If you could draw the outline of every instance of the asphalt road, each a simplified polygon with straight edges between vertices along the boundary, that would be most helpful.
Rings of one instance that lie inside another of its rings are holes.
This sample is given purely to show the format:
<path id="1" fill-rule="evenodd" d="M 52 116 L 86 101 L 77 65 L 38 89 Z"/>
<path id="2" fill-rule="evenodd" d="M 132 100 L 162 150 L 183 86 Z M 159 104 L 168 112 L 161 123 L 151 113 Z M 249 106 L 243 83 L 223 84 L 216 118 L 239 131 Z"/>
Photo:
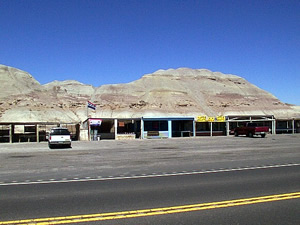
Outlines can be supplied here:
<path id="1" fill-rule="evenodd" d="M 277 136 L 264 139 L 234 138 L 198 138 L 188 139 L 122 142 L 73 143 L 73 149 L 58 149 L 50 152 L 43 144 L 17 144 L 0 146 L 0 221 L 84 215 L 88 218 L 95 218 L 92 214 L 121 212 L 123 216 L 133 210 L 152 209 L 151 213 L 143 214 L 143 211 L 130 212 L 131 218 L 116 218 L 115 213 L 110 220 L 101 221 L 97 220 L 94 224 L 299 224 L 300 218 L 299 214 L 300 202 L 299 198 L 300 186 L 299 178 L 300 172 L 300 136 Z M 238 200 L 230 203 L 231 207 L 217 205 L 228 200 Z M 161 209 L 161 207 L 173 207 L 178 206 L 176 213 L 169 209 Z M 209 209 L 199 207 L 204 203 L 212 203 Z M 62 224 L 71 218 L 56 219 Z M 243 199 L 257 197 L 256 202 Z M 186 210 L 195 204 L 199 205 L 193 210 Z M 289 197 L 273 196 L 286 193 Z M 83 221 L 81 224 L 92 224 L 92 221 Z M 269 196 L 267 201 L 260 199 L 264 196 Z M 107 217 L 101 214 L 102 219 Z M 21 222 L 27 224 L 32 222 Z"/>
<path id="2" fill-rule="evenodd" d="M 76 215 L 88 215 L 100 213 L 118 212 L 176 206 L 184 206 L 193 204 L 217 202 L 221 201 L 299 192 L 300 188 L 299 179 L 300 166 L 287 166 L 287 167 L 211 173 L 203 174 L 169 176 L 161 177 L 115 180 L 43 184 L 1 186 L 1 200 L 0 209 L 2 221 L 36 218 L 58 217 Z M 299 224 L 300 218 L 299 210 L 300 204 L 300 192 L 297 199 L 274 201 L 226 208 L 195 211 L 191 212 L 139 217 L 135 218 L 95 222 L 95 224 Z"/>

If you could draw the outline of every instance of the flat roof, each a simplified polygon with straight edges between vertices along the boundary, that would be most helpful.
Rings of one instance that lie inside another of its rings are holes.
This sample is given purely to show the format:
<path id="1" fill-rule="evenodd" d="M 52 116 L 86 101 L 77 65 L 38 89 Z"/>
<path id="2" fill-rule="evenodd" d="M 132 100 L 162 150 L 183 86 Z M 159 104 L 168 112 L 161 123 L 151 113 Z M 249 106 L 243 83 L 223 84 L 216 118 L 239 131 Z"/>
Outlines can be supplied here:
<path id="1" fill-rule="evenodd" d="M 143 120 L 193 120 L 196 118 L 194 117 L 142 117 Z"/>
<path id="2" fill-rule="evenodd" d="M 0 122 L 0 125 L 51 125 L 64 124 L 71 125 L 80 124 L 78 123 L 70 123 L 54 122 Z"/>

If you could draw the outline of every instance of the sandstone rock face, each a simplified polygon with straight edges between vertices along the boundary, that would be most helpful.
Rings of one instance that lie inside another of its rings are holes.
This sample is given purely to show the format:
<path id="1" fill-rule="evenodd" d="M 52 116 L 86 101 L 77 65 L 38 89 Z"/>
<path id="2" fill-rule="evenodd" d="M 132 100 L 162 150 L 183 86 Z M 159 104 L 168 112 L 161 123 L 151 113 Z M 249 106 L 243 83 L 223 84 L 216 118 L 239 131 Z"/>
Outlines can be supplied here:
<path id="1" fill-rule="evenodd" d="M 40 83 L 33 78 L 29 73 L 14 68 L 1 65 L 0 66 L 0 97 L 1 99 L 11 95 L 25 94 L 30 92 L 33 91 L 37 91 L 41 89 L 41 87 Z"/>
<path id="2" fill-rule="evenodd" d="M 86 101 L 90 99 L 91 95 L 94 91 L 94 88 L 88 85 L 82 84 L 76 81 L 66 81 L 60 82 L 56 81 L 43 86 L 29 74 L 25 72 L 8 66 L 0 65 L 0 87 L 1 91 L 0 98 L 0 122 L 63 122 L 68 123 L 80 121 L 80 118 L 85 116 L 80 113 L 85 107 Z"/>
<path id="3" fill-rule="evenodd" d="M 65 81 L 54 81 L 50 83 L 43 85 L 45 89 L 51 92 L 51 91 L 57 94 L 57 96 L 61 97 L 65 97 L 67 95 L 69 96 L 80 97 L 78 98 L 83 97 L 83 98 L 92 96 L 95 90 L 95 88 L 94 87 L 90 85 L 86 85 L 74 80 L 67 80 Z"/>
<path id="4" fill-rule="evenodd" d="M 152 74 L 144 75 L 141 79 L 127 84 L 115 85 L 105 85 L 98 88 L 94 94 L 94 98 L 100 109 L 97 113 L 98 117 L 110 115 L 110 111 L 116 117 L 120 117 L 125 112 L 129 117 L 152 116 L 189 116 L 206 115 L 210 116 L 227 115 L 280 115 L 285 113 L 292 114 L 294 113 L 290 106 L 286 105 L 269 93 L 253 85 L 244 79 L 234 75 L 228 75 L 203 69 L 196 70 L 187 68 L 160 70 Z"/>
<path id="5" fill-rule="evenodd" d="M 97 88 L 90 85 L 86 85 L 76 81 L 55 81 L 41 86 L 29 73 L 9 67 L 0 65 L 0 122 L 29 122 L 80 122 L 87 118 L 86 104 L 89 99 L 97 105 L 97 111 L 88 110 L 91 117 L 114 118 L 137 118 L 148 116 L 194 116 L 205 115 L 209 116 L 228 115 L 275 115 L 275 117 L 290 118 L 295 117 L 300 118 L 300 114 L 298 109 L 283 103 L 271 94 L 255 86 L 239 76 L 223 74 L 219 72 L 214 72 L 204 69 L 194 69 L 184 68 L 164 70 L 159 70 L 151 74 L 144 75 L 141 79 L 125 84 L 104 85 Z"/>

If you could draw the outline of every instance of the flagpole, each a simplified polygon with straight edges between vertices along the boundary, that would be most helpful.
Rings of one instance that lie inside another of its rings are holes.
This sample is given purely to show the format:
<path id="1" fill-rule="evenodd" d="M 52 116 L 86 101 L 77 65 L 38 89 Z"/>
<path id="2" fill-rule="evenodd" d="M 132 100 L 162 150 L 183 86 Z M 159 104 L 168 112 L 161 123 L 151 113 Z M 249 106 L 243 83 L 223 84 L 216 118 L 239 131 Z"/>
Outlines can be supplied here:
<path id="1" fill-rule="evenodd" d="M 88 101 L 86 106 L 87 110 L 87 117 L 88 131 L 88 140 L 91 141 L 91 139 L 90 134 L 91 136 L 90 123 L 88 113 L 88 107 L 89 109 L 88 104 L 89 104 Z"/>
<path id="2" fill-rule="evenodd" d="M 89 118 L 88 115 L 88 107 L 89 109 L 88 105 L 88 101 L 86 106 L 87 108 L 87 120 Z"/>

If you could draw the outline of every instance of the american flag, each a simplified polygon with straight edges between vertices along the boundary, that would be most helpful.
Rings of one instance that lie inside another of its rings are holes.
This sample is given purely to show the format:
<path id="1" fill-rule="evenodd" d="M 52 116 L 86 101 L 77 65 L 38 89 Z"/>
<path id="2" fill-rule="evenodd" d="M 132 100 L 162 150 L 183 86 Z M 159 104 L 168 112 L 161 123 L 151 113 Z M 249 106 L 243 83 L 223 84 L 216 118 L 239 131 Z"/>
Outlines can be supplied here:
<path id="1" fill-rule="evenodd" d="M 88 104 L 87 107 L 92 109 L 95 110 L 96 110 L 96 105 L 93 103 L 89 101 L 88 100 Z"/>

